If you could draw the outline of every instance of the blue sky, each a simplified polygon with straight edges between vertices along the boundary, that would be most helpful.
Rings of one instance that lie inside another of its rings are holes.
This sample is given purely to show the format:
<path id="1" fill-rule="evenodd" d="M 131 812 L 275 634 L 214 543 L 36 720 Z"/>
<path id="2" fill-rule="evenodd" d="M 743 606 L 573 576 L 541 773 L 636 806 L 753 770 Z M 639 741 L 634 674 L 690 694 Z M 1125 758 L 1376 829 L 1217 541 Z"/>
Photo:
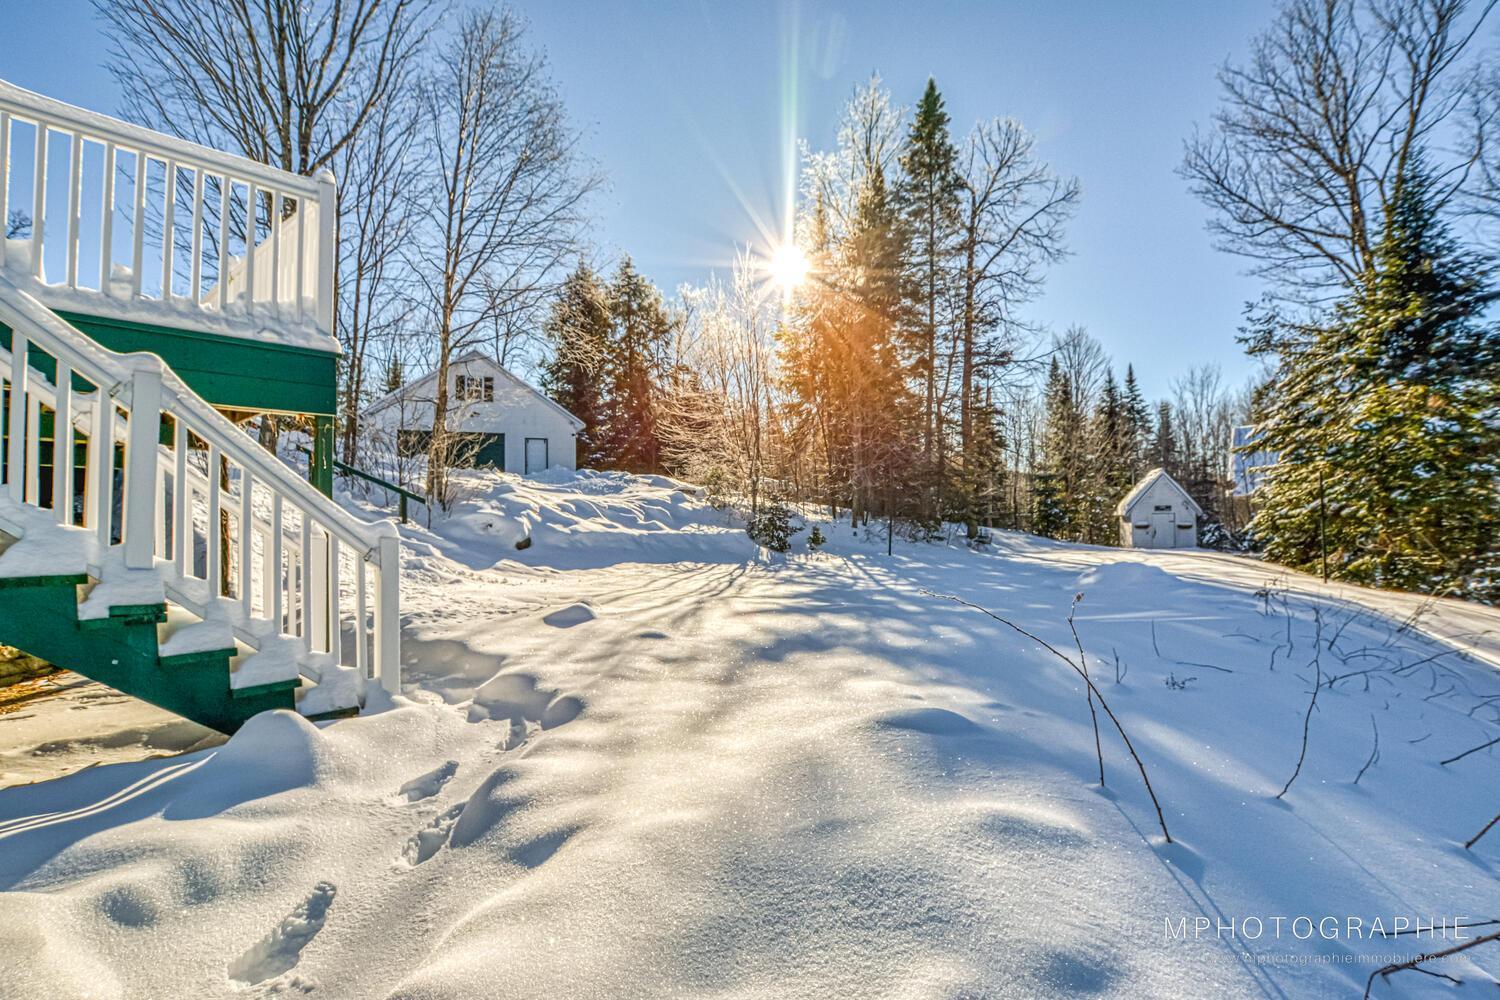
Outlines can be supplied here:
<path id="1" fill-rule="evenodd" d="M 1083 323 L 1123 365 L 1132 360 L 1148 394 L 1165 394 L 1171 377 L 1193 365 L 1217 361 L 1234 384 L 1251 371 L 1234 340 L 1243 302 L 1259 294 L 1240 261 L 1212 249 L 1204 211 L 1174 172 L 1185 135 L 1212 115 L 1218 95 L 1213 73 L 1224 60 L 1245 53 L 1249 37 L 1273 16 L 1270 0 L 1212 4 L 1155 0 L 1130 5 L 1074 0 L 1046 3 L 746 2 L 518 0 L 515 5 L 530 21 L 533 41 L 545 49 L 568 108 L 610 183 L 597 200 L 596 243 L 606 259 L 626 251 L 665 290 L 726 266 L 736 246 L 759 240 L 756 218 L 779 228 L 787 134 L 805 137 L 817 148 L 830 145 L 839 110 L 854 87 L 878 71 L 901 104 L 913 103 L 930 75 L 936 76 L 959 134 L 984 116 L 1013 115 L 1037 134 L 1041 154 L 1062 173 L 1079 176 L 1085 195 L 1069 234 L 1073 257 L 1055 269 L 1029 317 L 1058 329 Z M 0 78 L 89 108 L 115 111 L 119 92 L 102 65 L 107 48 L 86 0 L 0 0 L 15 42 L 0 49 Z"/>

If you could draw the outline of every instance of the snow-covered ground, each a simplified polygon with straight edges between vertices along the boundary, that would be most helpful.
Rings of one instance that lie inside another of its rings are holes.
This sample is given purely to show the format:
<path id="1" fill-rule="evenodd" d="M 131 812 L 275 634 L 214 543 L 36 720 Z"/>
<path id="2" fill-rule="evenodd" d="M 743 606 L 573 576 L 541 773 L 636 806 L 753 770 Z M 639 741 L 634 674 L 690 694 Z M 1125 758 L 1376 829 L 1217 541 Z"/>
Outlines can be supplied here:
<path id="1" fill-rule="evenodd" d="M 286 712 L 257 717 L 225 746 L 166 759 L 116 764 L 0 794 L 0 996 L 95 997 L 747 997 L 1356 997 L 1378 965 L 1462 940 L 1371 936 L 1372 922 L 1500 919 L 1500 832 L 1462 848 L 1500 806 L 1500 747 L 1438 763 L 1500 734 L 1500 616 L 1490 609 L 1340 588 L 1231 556 L 1090 549 L 999 532 L 990 551 L 865 539 L 840 523 L 823 553 L 759 551 L 730 519 L 667 480 L 571 473 L 548 482 L 491 477 L 448 520 L 405 531 L 405 696 L 355 719 L 316 727 Z M 1080 676 L 1036 642 L 948 596 L 990 608 L 1077 659 L 1068 614 L 1078 593 L 1076 623 L 1091 675 L 1143 758 L 1173 840 L 1166 843 L 1132 760 L 1100 710 L 1107 785 L 1100 789 L 1089 706 Z M 1432 968 L 1493 992 L 1500 945 L 1485 945 Z M 1407 971 L 1376 987 L 1376 996 L 1448 996 L 1448 981 Z M 1302 770 L 1283 800 L 1275 798 L 1297 765 L 1315 677 L 1322 676 Z"/>

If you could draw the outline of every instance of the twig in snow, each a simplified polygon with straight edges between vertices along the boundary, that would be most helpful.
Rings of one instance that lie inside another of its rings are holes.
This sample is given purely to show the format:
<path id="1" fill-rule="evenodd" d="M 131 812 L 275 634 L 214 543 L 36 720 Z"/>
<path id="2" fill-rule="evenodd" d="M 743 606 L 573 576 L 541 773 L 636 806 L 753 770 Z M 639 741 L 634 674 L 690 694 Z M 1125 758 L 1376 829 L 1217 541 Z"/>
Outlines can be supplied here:
<path id="1" fill-rule="evenodd" d="M 951 601 L 978 611 L 986 615 L 1037 643 L 1067 664 L 1078 673 L 1095 696 L 1117 730 L 1140 772 L 1144 786 L 1153 803 L 1164 838 L 1169 843 L 1173 842 L 1166 825 L 1161 805 L 1151 785 L 1142 760 L 1134 748 L 1122 725 L 1109 706 L 1107 701 L 1082 669 L 1049 643 L 988 609 L 953 595 L 941 594 L 923 589 L 925 595 Z"/>
<path id="2" fill-rule="evenodd" d="M 1356 786 L 1368 769 L 1378 761 L 1379 757 L 1379 738 L 1378 729 L 1373 712 L 1370 717 L 1374 737 L 1374 742 L 1370 756 L 1353 781 Z"/>
<path id="3" fill-rule="evenodd" d="M 1086 693 L 1093 726 L 1099 770 L 1100 787 L 1105 787 L 1105 777 L 1102 753 L 1102 746 L 1092 692 L 1091 682 Z M 1076 608 L 1084 596 L 1081 592 L 1075 594 L 1067 620 L 1080 656 L 1080 664 L 1086 680 L 1089 676 L 1086 658 L 1075 623 Z"/>
<path id="4" fill-rule="evenodd" d="M 1500 814 L 1498 814 L 1488 822 L 1476 835 L 1464 844 L 1465 848 L 1470 849 L 1492 828 L 1500 821 Z"/>
<path id="5" fill-rule="evenodd" d="M 1179 665 L 1201 667 L 1227 673 L 1233 673 L 1233 669 L 1211 664 L 1165 657 L 1161 652 L 1157 640 L 1155 619 L 1150 622 L 1153 645 L 1153 648 L 1158 658 L 1168 660 Z"/>
<path id="6" fill-rule="evenodd" d="M 1496 738 L 1465 751 L 1455 756 L 1440 762 L 1441 765 L 1448 765 L 1474 753 L 1478 752 L 1500 743 L 1500 737 Z"/>
<path id="7" fill-rule="evenodd" d="M 1314 644 L 1314 655 L 1312 663 L 1315 667 L 1316 675 L 1312 694 L 1304 720 L 1301 750 L 1295 770 L 1275 799 L 1283 798 L 1300 772 L 1304 763 L 1308 745 L 1311 718 L 1316 706 L 1317 697 L 1322 686 L 1321 663 L 1321 641 L 1322 625 L 1321 610 L 1314 607 L 1316 634 Z"/>
<path id="8" fill-rule="evenodd" d="M 1115 682 L 1117 685 L 1121 683 L 1126 673 L 1128 673 L 1128 664 L 1122 666 L 1122 662 L 1115 647 L 1111 647 L 1114 660 L 1115 674 Z"/>
<path id="9" fill-rule="evenodd" d="M 1488 942 L 1500 940 L 1500 932 L 1496 932 L 1438 952 L 1425 953 L 1405 962 L 1390 964 L 1372 972 L 1368 980 L 1364 994 L 1364 1000 L 1368 1000 L 1376 976 L 1387 979 L 1391 974 L 1408 969 L 1424 972 L 1429 972 L 1418 968 L 1421 963 L 1455 954 Z M 1452 977 L 1441 974 L 1433 974 L 1457 983 Z"/>

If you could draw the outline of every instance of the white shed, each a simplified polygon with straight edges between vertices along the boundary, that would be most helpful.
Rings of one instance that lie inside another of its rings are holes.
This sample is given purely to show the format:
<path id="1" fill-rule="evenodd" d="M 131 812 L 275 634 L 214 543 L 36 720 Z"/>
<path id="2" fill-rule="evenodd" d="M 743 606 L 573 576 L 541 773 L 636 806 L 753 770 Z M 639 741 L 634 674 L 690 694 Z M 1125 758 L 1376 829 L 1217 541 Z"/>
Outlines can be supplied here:
<path id="1" fill-rule="evenodd" d="M 473 351 L 454 359 L 450 364 L 448 429 L 465 435 L 472 446 L 464 450 L 467 464 L 494 467 L 510 472 L 531 474 L 555 467 L 576 468 L 576 435 L 584 426 L 581 420 L 481 352 Z M 427 373 L 370 405 L 362 415 L 363 426 L 393 442 L 400 453 L 411 455 L 425 452 L 431 436 L 437 384 L 436 372 Z"/>
<path id="2" fill-rule="evenodd" d="M 1117 505 L 1116 512 L 1120 524 L 1121 546 L 1139 548 L 1191 548 L 1197 546 L 1197 519 L 1204 512 L 1183 487 L 1159 467 L 1146 474 Z"/>

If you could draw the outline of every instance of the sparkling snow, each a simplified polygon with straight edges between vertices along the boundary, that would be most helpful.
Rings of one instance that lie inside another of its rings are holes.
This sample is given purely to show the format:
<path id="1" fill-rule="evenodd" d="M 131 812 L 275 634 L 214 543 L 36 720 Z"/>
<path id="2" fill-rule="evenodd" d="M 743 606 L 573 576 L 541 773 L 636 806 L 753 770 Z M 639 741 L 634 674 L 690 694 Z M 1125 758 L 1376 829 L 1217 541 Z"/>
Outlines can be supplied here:
<path id="1" fill-rule="evenodd" d="M 823 520 L 827 551 L 770 555 L 687 486 L 657 477 L 552 473 L 545 477 L 475 476 L 452 517 L 403 531 L 406 692 L 392 702 L 373 689 L 365 717 L 315 726 L 288 712 L 258 716 L 222 748 L 98 768 L 0 794 L 0 996 L 57 997 L 741 997 L 1357 996 L 1377 962 L 1434 948 L 1430 939 L 1172 937 L 1167 922 L 1275 917 L 1500 918 L 1500 833 L 1465 851 L 1461 846 L 1500 806 L 1500 747 L 1443 767 L 1438 762 L 1500 733 L 1500 614 L 1473 606 L 1330 587 L 1237 557 L 1084 548 L 997 531 L 989 552 L 951 544 L 886 543 Z M 1071 653 L 1067 614 L 1078 592 L 1077 624 L 1092 676 L 1143 756 L 1175 842 L 1167 845 L 1119 737 L 1104 729 L 1107 789 L 1098 789 L 1093 732 L 1080 678 L 1033 642 L 940 594 L 982 604 Z M 1297 763 L 1319 617 L 1323 676 L 1376 668 L 1321 690 L 1303 771 L 1283 801 L 1274 798 Z M 1500 973 L 1500 946 L 1480 947 L 1439 968 L 1484 988 Z M 1376 996 L 1447 996 L 1445 981 L 1402 972 Z M 1378 729 L 1380 754 L 1356 785 Z"/>

